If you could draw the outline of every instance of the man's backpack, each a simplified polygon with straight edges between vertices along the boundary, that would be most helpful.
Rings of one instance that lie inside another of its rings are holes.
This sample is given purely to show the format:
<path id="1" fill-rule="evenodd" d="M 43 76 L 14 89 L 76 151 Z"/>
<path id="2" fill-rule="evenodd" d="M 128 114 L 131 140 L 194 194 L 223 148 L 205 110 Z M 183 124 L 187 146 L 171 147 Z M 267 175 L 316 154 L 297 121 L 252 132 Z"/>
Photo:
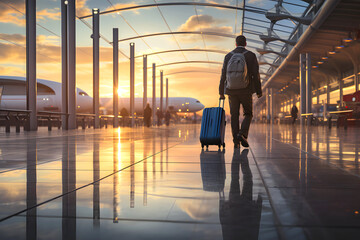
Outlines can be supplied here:
<path id="1" fill-rule="evenodd" d="M 249 80 L 247 72 L 247 67 L 245 58 L 244 54 L 247 52 L 246 50 L 242 53 L 234 53 L 234 52 L 227 65 L 226 80 L 226 88 L 229 89 L 242 89 L 246 88 L 249 84 Z"/>

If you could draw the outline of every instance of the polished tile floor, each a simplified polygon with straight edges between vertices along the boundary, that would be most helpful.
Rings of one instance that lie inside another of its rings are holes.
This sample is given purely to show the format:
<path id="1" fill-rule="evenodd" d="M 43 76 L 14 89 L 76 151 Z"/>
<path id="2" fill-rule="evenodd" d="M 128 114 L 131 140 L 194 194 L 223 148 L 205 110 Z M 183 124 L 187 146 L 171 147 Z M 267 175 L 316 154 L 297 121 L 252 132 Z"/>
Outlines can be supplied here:
<path id="1" fill-rule="evenodd" d="M 229 126 L 226 133 L 226 151 L 218 151 L 216 146 L 210 146 L 208 151 L 202 151 L 199 142 L 200 125 L 182 125 L 149 129 L 137 128 L 108 129 L 64 132 L 41 129 L 36 133 L 6 134 L 0 131 L 0 239 L 184 239 L 360 239 L 360 173 L 358 159 L 360 143 L 360 129 L 329 129 L 322 127 L 305 128 L 286 126 L 253 124 L 249 139 L 251 147 L 247 149 L 233 150 Z"/>

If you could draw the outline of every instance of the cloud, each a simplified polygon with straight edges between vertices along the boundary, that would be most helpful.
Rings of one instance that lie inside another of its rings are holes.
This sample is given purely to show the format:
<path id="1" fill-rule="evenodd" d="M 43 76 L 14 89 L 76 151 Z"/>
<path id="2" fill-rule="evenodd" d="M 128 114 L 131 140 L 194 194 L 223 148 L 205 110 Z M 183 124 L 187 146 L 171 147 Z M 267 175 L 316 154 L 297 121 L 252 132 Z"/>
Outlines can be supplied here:
<path id="1" fill-rule="evenodd" d="M 39 11 L 37 11 L 37 19 L 46 20 L 44 19 L 60 20 L 61 11 L 60 13 L 59 8 L 55 8 L 57 9 L 43 9 Z"/>
<path id="2" fill-rule="evenodd" d="M 249 0 L 249 2 L 247 3 L 259 6 L 264 6 L 265 5 L 265 1 L 263 0 Z"/>
<path id="3" fill-rule="evenodd" d="M 187 21 L 178 28 L 178 31 L 193 31 L 214 32 L 228 34 L 232 34 L 233 32 L 233 28 L 229 26 L 220 26 L 218 25 L 226 23 L 221 19 L 217 19 L 209 15 L 193 15 L 188 18 Z M 188 42 L 192 41 L 193 43 L 194 39 L 198 39 L 198 37 L 190 36 L 181 37 L 182 40 Z M 212 41 L 217 41 L 221 40 L 221 38 L 214 36 L 208 36 L 207 34 L 206 39 Z"/>
<path id="4" fill-rule="evenodd" d="M 25 26 L 25 1 L 23 0 L 1 0 L 0 3 L 2 3 L 0 8 L 0 22 L 5 23 L 9 23 L 21 26 Z M 54 9 L 46 9 L 38 10 L 37 13 L 37 19 L 40 20 L 50 19 L 55 20 L 59 20 L 60 18 L 60 11 L 59 7 Z"/>
<path id="5" fill-rule="evenodd" d="M 80 17 L 81 16 L 89 15 L 92 14 L 92 10 L 88 7 L 87 6 L 86 4 L 87 0 L 76 0 L 76 15 Z"/>

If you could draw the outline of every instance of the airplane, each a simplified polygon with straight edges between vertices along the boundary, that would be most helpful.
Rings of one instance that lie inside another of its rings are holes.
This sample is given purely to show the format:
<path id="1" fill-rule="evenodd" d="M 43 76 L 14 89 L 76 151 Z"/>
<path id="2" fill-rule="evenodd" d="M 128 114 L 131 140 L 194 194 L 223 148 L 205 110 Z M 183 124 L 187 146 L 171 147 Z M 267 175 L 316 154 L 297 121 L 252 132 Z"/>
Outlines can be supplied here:
<path id="1" fill-rule="evenodd" d="M 8 76 L 0 76 L 0 109 L 19 109 L 21 110 L 26 109 L 26 78 L 22 77 Z M 61 83 L 42 79 L 37 79 L 37 111 L 48 111 L 61 112 Z M 193 113 L 202 110 L 205 106 L 198 100 L 193 98 L 181 97 L 172 97 L 168 99 L 169 101 L 169 110 L 180 112 L 191 112 Z M 76 100 L 77 104 L 77 112 L 82 113 L 92 113 L 93 99 L 86 92 L 79 88 L 77 88 L 77 96 Z M 112 112 L 112 98 L 100 98 L 100 106 L 108 112 Z M 135 112 L 142 114 L 143 110 L 143 102 L 142 98 L 135 98 Z M 119 98 L 119 111 L 125 107 L 129 111 L 129 98 Z M 159 108 L 160 102 L 158 97 L 157 100 L 157 108 Z M 152 107 L 152 98 L 149 98 L 150 107 Z M 163 107 L 165 112 L 165 97 L 163 100 Z"/>
<path id="2" fill-rule="evenodd" d="M 0 100 L 0 109 L 18 109 L 22 110 L 26 109 L 26 77 L 0 76 L 0 87 L 2 87 L 2 92 Z M 37 111 L 46 111 L 61 112 L 61 83 L 42 79 L 37 79 Z M 86 92 L 79 88 L 76 89 L 77 93 L 76 99 L 77 107 L 77 112 L 82 113 L 88 113 L 92 111 L 93 99 Z"/>
<path id="3" fill-rule="evenodd" d="M 199 111 L 203 109 L 204 105 L 198 100 L 194 98 L 186 97 L 168 97 L 168 110 L 175 112 L 182 113 L 194 113 Z M 112 105 L 113 103 L 112 98 L 101 98 L 100 100 L 101 104 L 106 111 L 107 112 L 112 112 Z M 135 98 L 134 104 L 135 108 L 134 111 L 137 113 L 142 114 L 144 109 L 143 104 L 143 98 Z M 129 112 L 130 106 L 130 98 L 119 98 L 119 111 L 124 108 Z M 160 110 L 160 98 L 156 98 L 156 110 Z M 166 101 L 163 97 L 163 111 L 166 111 Z M 152 109 L 152 98 L 150 97 L 147 102 Z"/>

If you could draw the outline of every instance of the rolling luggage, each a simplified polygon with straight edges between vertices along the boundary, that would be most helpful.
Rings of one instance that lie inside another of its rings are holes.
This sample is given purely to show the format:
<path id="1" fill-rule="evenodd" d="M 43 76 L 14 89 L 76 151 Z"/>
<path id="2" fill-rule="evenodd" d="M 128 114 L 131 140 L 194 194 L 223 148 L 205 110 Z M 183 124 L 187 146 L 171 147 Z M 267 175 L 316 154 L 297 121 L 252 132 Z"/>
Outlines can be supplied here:
<path id="1" fill-rule="evenodd" d="M 209 145 L 217 145 L 220 149 L 222 145 L 225 149 L 225 144 L 224 139 L 226 122 L 225 121 L 225 116 L 224 105 L 225 99 L 219 99 L 219 107 L 207 108 L 204 109 L 202 119 L 201 125 L 200 140 L 202 148 L 206 145 L 207 149 Z M 222 100 L 223 102 L 222 107 L 220 107 Z"/>

